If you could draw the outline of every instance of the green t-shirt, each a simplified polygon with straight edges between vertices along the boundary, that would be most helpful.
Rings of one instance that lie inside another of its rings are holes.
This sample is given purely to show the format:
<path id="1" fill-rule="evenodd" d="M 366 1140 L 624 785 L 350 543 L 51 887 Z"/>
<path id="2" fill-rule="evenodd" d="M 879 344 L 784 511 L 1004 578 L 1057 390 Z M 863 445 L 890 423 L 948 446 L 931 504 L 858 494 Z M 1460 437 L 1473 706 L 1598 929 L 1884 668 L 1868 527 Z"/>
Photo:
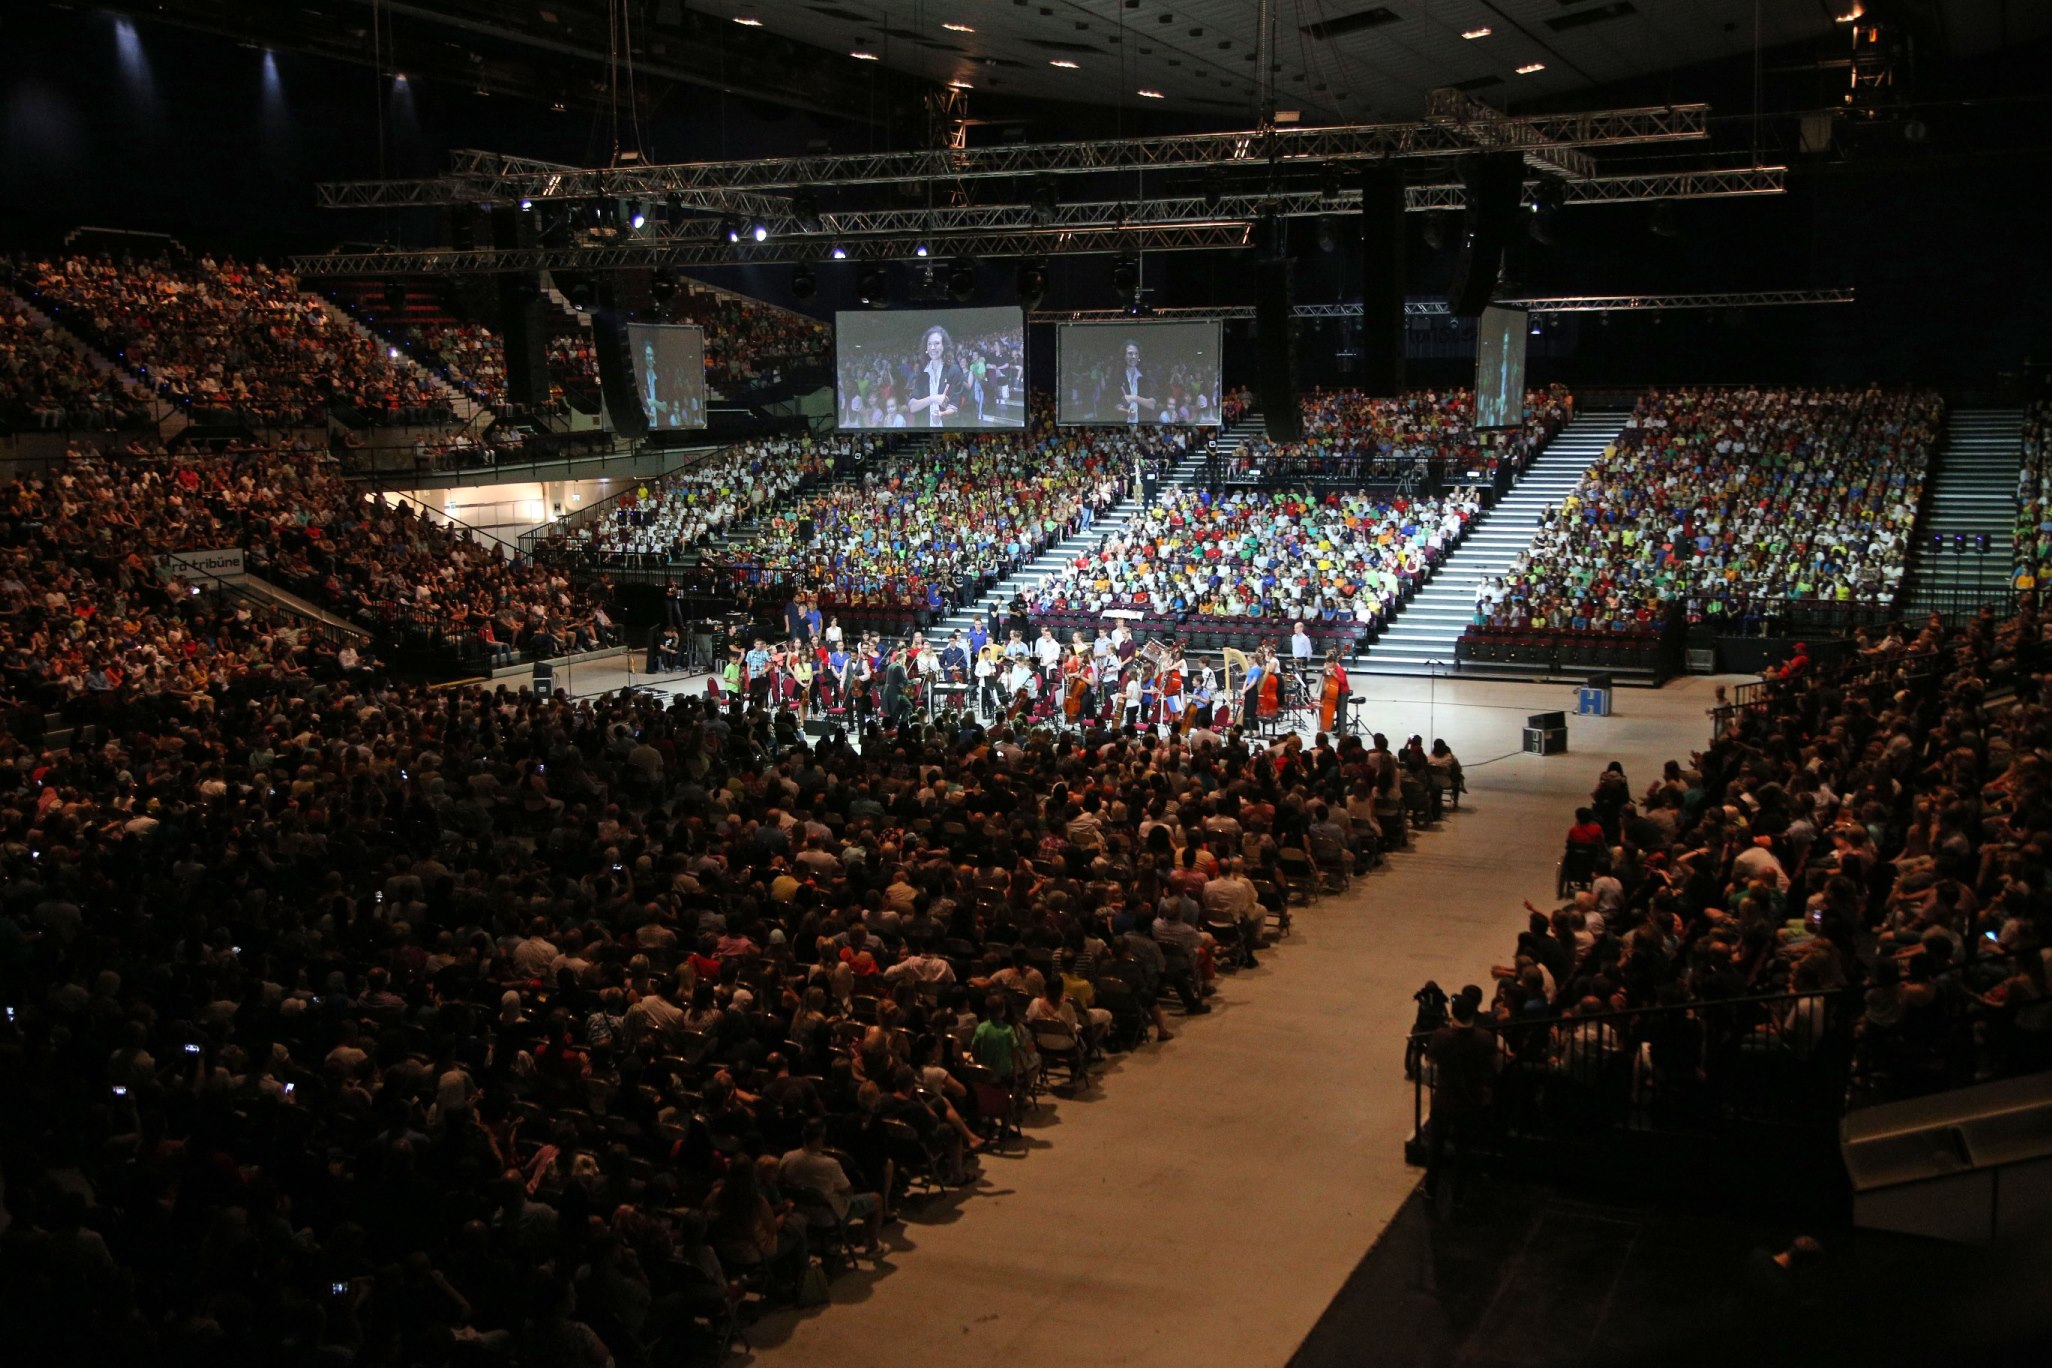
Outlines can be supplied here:
<path id="1" fill-rule="evenodd" d="M 1017 1041 L 1010 1027 L 992 1020 L 986 1020 L 978 1024 L 971 1041 L 971 1051 L 977 1061 L 1002 1076 L 1009 1077 L 1015 1070 Z"/>

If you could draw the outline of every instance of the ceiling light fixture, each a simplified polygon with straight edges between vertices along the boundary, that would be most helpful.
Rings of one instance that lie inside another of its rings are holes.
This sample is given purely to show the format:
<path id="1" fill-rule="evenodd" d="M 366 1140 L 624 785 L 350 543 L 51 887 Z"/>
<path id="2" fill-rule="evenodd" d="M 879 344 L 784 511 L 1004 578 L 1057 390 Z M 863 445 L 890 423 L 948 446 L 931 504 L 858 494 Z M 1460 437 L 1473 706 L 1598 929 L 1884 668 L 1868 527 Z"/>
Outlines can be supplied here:
<path id="1" fill-rule="evenodd" d="M 736 17 L 734 21 L 736 24 L 749 27 L 762 27 L 762 21 L 758 19 L 750 17 Z"/>
<path id="2" fill-rule="evenodd" d="M 1460 34 L 1463 39 L 1472 40 L 1480 39 L 1491 35 L 1493 31 L 1489 26 L 1481 26 L 1476 28 L 1464 31 Z"/>
<path id="3" fill-rule="evenodd" d="M 977 31 L 974 27 L 964 24 L 949 22 L 943 22 L 942 27 L 946 30 L 963 33 L 973 33 Z"/>
<path id="4" fill-rule="evenodd" d="M 877 54 L 858 50 L 850 53 L 851 58 L 858 60 L 871 61 L 875 61 L 879 60 Z"/>
<path id="5" fill-rule="evenodd" d="M 1148 89 L 1140 89 L 1137 93 L 1140 97 L 1152 99 L 1162 99 L 1166 98 L 1164 94 L 1158 90 Z"/>
<path id="6" fill-rule="evenodd" d="M 1050 61 L 1050 65 L 1058 68 L 1069 69 L 1079 69 L 1079 64 L 1075 61 L 1064 59 L 1055 59 Z"/>
<path id="7" fill-rule="evenodd" d="M 1516 67 L 1516 74 L 1524 75 L 1536 73 L 1545 69 L 1545 63 L 1534 62 Z"/>
<path id="8" fill-rule="evenodd" d="M 971 83 L 961 80 L 952 80 L 946 83 L 948 87 L 963 90 L 975 89 Z"/>

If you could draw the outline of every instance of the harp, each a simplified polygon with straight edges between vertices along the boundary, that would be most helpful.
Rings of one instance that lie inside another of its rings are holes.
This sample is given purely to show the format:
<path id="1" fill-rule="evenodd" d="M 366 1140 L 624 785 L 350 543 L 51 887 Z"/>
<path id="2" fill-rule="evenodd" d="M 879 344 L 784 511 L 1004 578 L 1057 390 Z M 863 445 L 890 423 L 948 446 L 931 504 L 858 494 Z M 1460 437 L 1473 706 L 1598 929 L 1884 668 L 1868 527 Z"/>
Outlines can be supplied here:
<path id="1" fill-rule="evenodd" d="M 1242 650 L 1226 646 L 1223 651 L 1222 692 L 1229 698 L 1237 697 L 1251 664 L 1249 658 Z"/>

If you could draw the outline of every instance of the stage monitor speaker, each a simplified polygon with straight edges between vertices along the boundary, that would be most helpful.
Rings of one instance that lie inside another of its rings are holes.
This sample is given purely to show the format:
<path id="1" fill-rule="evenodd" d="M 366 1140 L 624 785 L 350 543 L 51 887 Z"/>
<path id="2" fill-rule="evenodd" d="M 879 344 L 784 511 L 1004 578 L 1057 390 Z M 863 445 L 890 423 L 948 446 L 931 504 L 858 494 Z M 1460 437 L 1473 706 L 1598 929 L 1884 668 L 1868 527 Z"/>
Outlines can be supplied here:
<path id="1" fill-rule="evenodd" d="M 630 438 L 643 438 L 648 432 L 648 416 L 643 407 L 634 377 L 625 317 L 610 275 L 600 274 L 594 282 L 591 333 L 599 372 L 601 391 L 614 431 Z"/>
<path id="2" fill-rule="evenodd" d="M 1541 729 L 1558 729 L 1566 726 L 1566 712 L 1557 710 L 1528 715 L 1527 727 Z"/>
<path id="3" fill-rule="evenodd" d="M 1478 317 L 1493 299 L 1505 253 L 1514 236 L 1523 183 L 1524 165 L 1520 152 L 1474 153 L 1460 159 L 1459 170 L 1466 198 L 1462 243 L 1449 299 L 1449 311 L 1456 316 Z"/>
<path id="4" fill-rule="evenodd" d="M 1256 328 L 1258 399 L 1263 413 L 1266 435 L 1274 441 L 1296 441 L 1302 438 L 1302 420 L 1295 382 L 1291 261 L 1284 259 L 1259 261 L 1256 265 Z"/>
<path id="5" fill-rule="evenodd" d="M 1362 259 L 1361 381 L 1364 392 L 1373 397 L 1399 397 L 1405 389 L 1405 356 L 1406 202 L 1404 173 L 1392 165 L 1370 165 L 1363 174 L 1361 231 Z"/>

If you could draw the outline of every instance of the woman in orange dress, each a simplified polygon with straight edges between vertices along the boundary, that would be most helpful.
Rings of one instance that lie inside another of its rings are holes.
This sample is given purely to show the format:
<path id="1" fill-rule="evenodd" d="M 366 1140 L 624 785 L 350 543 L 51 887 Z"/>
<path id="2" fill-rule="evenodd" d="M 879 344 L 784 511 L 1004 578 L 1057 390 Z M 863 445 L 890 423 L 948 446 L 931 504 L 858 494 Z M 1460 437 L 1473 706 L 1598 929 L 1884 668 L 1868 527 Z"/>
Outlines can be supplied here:
<path id="1" fill-rule="evenodd" d="M 1262 648 L 1262 664 L 1263 672 L 1259 685 L 1258 705 L 1259 715 L 1262 719 L 1273 719 L 1280 713 L 1280 688 L 1281 680 L 1279 664 L 1272 647 Z"/>

